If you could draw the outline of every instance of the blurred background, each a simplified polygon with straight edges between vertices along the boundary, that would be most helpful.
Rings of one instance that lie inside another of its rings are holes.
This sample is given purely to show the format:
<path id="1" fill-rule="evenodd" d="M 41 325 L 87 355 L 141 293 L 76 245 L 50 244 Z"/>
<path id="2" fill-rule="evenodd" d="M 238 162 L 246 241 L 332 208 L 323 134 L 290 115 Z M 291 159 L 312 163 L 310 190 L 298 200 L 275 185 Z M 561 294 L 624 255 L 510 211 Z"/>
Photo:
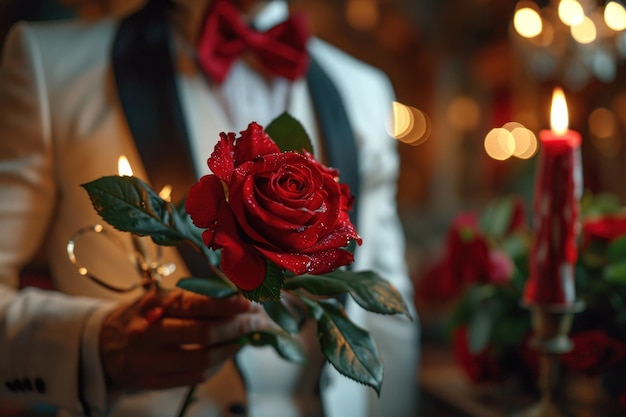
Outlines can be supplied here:
<path id="1" fill-rule="evenodd" d="M 291 7 L 310 12 L 315 34 L 357 57 L 385 71 L 391 79 L 397 95 L 396 123 L 388 129 L 398 138 L 401 161 L 398 202 L 407 237 L 407 256 L 416 288 L 420 286 L 431 261 L 439 258 L 451 219 L 459 212 L 482 209 L 495 198 L 515 194 L 528 209 L 532 200 L 538 131 L 550 128 L 550 105 L 554 86 L 562 87 L 567 97 L 570 128 L 581 132 L 584 188 L 594 193 L 609 192 L 622 202 L 626 199 L 626 150 L 624 145 L 626 130 L 626 100 L 624 64 L 626 57 L 626 14 L 622 0 L 298 0 Z M 11 24 L 18 20 L 49 20 L 79 16 L 93 18 L 108 14 L 122 14 L 135 6 L 137 0 L 0 0 L 0 44 Z M 438 336 L 430 330 L 441 323 L 445 306 L 417 298 L 418 309 L 423 323 L 425 344 Z"/>

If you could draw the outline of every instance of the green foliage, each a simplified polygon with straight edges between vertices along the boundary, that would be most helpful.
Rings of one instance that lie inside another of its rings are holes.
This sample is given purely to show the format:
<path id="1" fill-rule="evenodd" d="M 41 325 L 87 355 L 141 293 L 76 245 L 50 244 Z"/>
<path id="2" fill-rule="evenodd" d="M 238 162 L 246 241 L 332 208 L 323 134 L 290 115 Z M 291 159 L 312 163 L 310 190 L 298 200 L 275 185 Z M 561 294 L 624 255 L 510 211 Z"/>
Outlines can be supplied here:
<path id="1" fill-rule="evenodd" d="M 160 198 L 158 194 L 145 183 L 136 177 L 122 176 L 106 176 L 82 185 L 88 192 L 94 208 L 103 219 L 117 229 L 141 236 L 149 235 L 156 244 L 170 246 L 175 246 L 187 238 L 177 227 L 183 223 L 183 220 L 171 204 Z"/>
<path id="2" fill-rule="evenodd" d="M 311 141 L 307 133 L 301 124 L 297 120 L 287 113 L 284 113 L 270 123 L 265 129 L 266 132 L 273 140 L 277 144 L 281 151 L 292 151 L 301 152 L 305 150 L 312 154 L 313 152 Z"/>
<path id="3" fill-rule="evenodd" d="M 485 235 L 490 236 L 494 239 L 501 239 L 506 235 L 514 213 L 514 203 L 513 198 L 504 198 L 493 201 L 484 211 L 480 216 L 479 225 Z"/>
<path id="4" fill-rule="evenodd" d="M 267 301 L 262 303 L 265 310 L 270 318 L 284 330 L 288 333 L 295 334 L 299 331 L 299 325 L 298 321 L 285 305 L 282 301 Z"/>
<path id="5" fill-rule="evenodd" d="M 266 263 L 266 272 L 265 277 L 260 286 L 253 290 L 249 291 L 241 290 L 241 293 L 247 298 L 252 301 L 256 301 L 261 302 L 266 301 L 279 300 L 284 281 L 284 276 L 283 271 L 274 264 L 268 261 Z"/>
<path id="6" fill-rule="evenodd" d="M 403 314 L 410 318 L 411 316 L 406 304 L 397 290 L 388 282 L 372 271 L 355 272 L 339 270 L 322 275 L 302 275 L 288 280 L 285 285 L 286 289 L 304 289 L 315 295 L 324 296 L 335 296 L 345 292 L 349 293 L 360 306 L 369 311 L 381 314 Z"/>
<path id="7" fill-rule="evenodd" d="M 244 338 L 240 341 L 245 344 L 249 344 L 253 346 L 271 346 L 283 358 L 292 362 L 300 364 L 306 364 L 307 362 L 306 354 L 300 344 L 293 338 L 286 334 L 279 331 L 267 330 L 263 330 L 261 331 L 256 331 L 243 337 Z"/>
<path id="8" fill-rule="evenodd" d="M 177 287 L 205 296 L 215 298 L 224 298 L 236 294 L 237 290 L 233 286 L 228 284 L 225 280 L 215 277 L 187 277 L 179 280 L 176 285 Z"/>
<path id="9" fill-rule="evenodd" d="M 371 387 L 379 394 L 382 386 L 383 376 L 383 367 L 374 341 L 367 332 L 354 324 L 349 320 L 340 304 L 334 299 L 316 301 L 305 299 L 318 323 L 318 338 L 323 355 L 341 374 L 356 381 Z"/>

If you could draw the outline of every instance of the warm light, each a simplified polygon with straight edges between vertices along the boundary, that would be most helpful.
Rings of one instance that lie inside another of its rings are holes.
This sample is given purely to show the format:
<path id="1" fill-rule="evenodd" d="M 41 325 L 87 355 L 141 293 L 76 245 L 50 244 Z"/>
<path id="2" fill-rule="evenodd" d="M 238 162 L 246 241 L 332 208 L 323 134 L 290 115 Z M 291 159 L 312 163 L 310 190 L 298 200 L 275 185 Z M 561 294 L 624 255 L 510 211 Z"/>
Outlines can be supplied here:
<path id="1" fill-rule="evenodd" d="M 415 146 L 421 144 L 429 137 L 430 131 L 430 121 L 426 114 L 415 107 L 407 106 L 401 103 L 393 101 L 392 108 L 391 123 L 387 130 L 390 135 L 395 138 L 404 143 Z"/>
<path id="2" fill-rule="evenodd" d="M 542 32 L 543 26 L 541 17 L 537 11 L 529 7 L 524 7 L 517 10 L 514 15 L 513 24 L 516 31 L 522 36 L 528 38 L 532 38 L 538 36 Z"/>
<path id="3" fill-rule="evenodd" d="M 453 99 L 449 106 L 447 116 L 450 123 L 453 127 L 459 131 L 470 131 L 476 128 L 480 122 L 481 112 L 480 108 L 477 102 L 470 97 L 462 96 Z"/>
<path id="4" fill-rule="evenodd" d="M 620 31 L 626 29 L 626 10 L 619 2 L 615 1 L 609 1 L 606 5 L 604 11 L 604 20 L 607 26 L 611 29 L 616 31 Z"/>
<path id="5" fill-rule="evenodd" d="M 501 128 L 493 128 L 486 136 L 484 142 L 484 147 L 487 154 L 492 158 L 498 160 L 505 160 L 511 157 L 515 149 L 515 140 L 512 134 L 507 129 Z"/>
<path id="6" fill-rule="evenodd" d="M 349 24 L 356 29 L 363 30 L 370 30 L 375 28 L 379 20 L 379 6 L 375 0 L 349 0 L 346 6 L 346 18 Z"/>
<path id="7" fill-rule="evenodd" d="M 593 136 L 601 138 L 607 138 L 612 136 L 615 134 L 617 122 L 613 113 L 606 108 L 601 107 L 592 111 L 588 119 L 589 129 Z"/>
<path id="8" fill-rule="evenodd" d="M 534 155 L 538 148 L 538 142 L 534 133 L 519 122 L 507 122 L 501 127 L 511 133 L 514 143 L 514 149 L 511 155 L 521 159 L 528 159 Z M 508 149 L 506 149 L 504 154 L 508 153 Z M 503 138 L 507 138 L 505 134 Z"/>
<path id="9" fill-rule="evenodd" d="M 582 44 L 587 44 L 593 42 L 597 36 L 597 32 L 596 27 L 593 21 L 588 17 L 584 17 L 583 21 L 579 24 L 573 25 L 570 29 L 572 37 L 578 42 Z"/>
<path id="10" fill-rule="evenodd" d="M 584 19 L 584 11 L 581 4 L 575 0 L 561 0 L 558 7 L 558 14 L 561 21 L 565 24 L 569 26 L 577 25 L 582 23 Z"/>
<path id="11" fill-rule="evenodd" d="M 132 176 L 133 172 L 129 162 L 126 157 L 123 155 L 118 158 L 118 175 L 123 176 Z"/>
<path id="12" fill-rule="evenodd" d="M 161 190 L 159 193 L 159 197 L 168 202 L 171 202 L 172 185 L 166 184 Z"/>
<path id="13" fill-rule="evenodd" d="M 515 149 L 513 155 L 521 159 L 528 159 L 532 157 L 536 152 L 538 148 L 538 142 L 536 137 L 534 133 L 530 130 L 524 127 L 516 127 L 511 132 L 515 142 Z"/>
<path id="14" fill-rule="evenodd" d="M 552 100 L 551 113 L 550 117 L 552 130 L 556 135 L 561 136 L 567 132 L 569 123 L 568 116 L 568 109 L 564 93 L 561 88 L 558 87 L 554 89 Z"/>
<path id="15" fill-rule="evenodd" d="M 413 118 L 410 111 L 408 107 L 398 102 L 394 101 L 392 104 L 392 113 L 391 124 L 390 128 L 388 132 L 392 137 L 397 138 L 404 136 L 408 132 L 412 129 L 413 125 Z"/>

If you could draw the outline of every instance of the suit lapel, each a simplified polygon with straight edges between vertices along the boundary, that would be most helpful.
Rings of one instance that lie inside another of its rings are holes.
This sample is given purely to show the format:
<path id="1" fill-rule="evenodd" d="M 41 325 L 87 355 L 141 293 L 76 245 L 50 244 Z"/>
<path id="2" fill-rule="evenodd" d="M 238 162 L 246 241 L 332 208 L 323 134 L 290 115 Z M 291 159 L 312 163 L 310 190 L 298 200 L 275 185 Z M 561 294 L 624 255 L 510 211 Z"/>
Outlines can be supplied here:
<path id="1" fill-rule="evenodd" d="M 358 152 L 354 134 L 348 118 L 347 112 L 336 86 L 318 63 L 312 58 L 307 75 L 307 81 L 309 89 L 324 143 L 328 165 L 340 171 L 341 181 L 349 186 L 353 195 L 358 197 L 360 186 L 358 160 Z M 350 214 L 352 222 L 356 224 L 357 214 L 356 203 Z"/>
<path id="2" fill-rule="evenodd" d="M 157 1 L 150 1 L 146 7 L 128 17 L 121 22 L 113 44 L 112 57 L 113 70 L 120 100 L 129 127 L 150 182 L 154 189 L 158 190 L 166 184 L 173 186 L 172 201 L 176 203 L 183 200 L 185 193 L 197 180 L 198 176 L 195 171 L 182 110 L 176 85 L 175 71 L 168 25 L 163 5 Z M 210 276 L 211 272 L 202 256 L 188 245 L 178 245 L 178 250 L 192 275 L 197 276 Z"/>
<path id="3" fill-rule="evenodd" d="M 138 12 L 129 16 L 121 22 L 113 44 L 112 57 L 113 70 L 120 100 L 131 132 L 146 170 L 149 182 L 157 191 L 167 183 L 173 186 L 173 201 L 179 201 L 184 195 L 182 190 L 186 190 L 196 181 L 197 177 L 191 157 L 187 132 L 175 83 L 175 70 L 171 51 L 170 36 L 164 8 L 159 2 L 151 1 L 148 5 Z"/>

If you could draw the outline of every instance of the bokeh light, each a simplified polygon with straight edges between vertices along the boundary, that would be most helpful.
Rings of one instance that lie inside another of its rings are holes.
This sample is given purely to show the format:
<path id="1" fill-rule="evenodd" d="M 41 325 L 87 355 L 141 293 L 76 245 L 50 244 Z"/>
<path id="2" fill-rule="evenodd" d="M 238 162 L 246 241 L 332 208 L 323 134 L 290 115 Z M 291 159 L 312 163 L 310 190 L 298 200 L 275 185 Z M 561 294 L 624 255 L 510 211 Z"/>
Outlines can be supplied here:
<path id="1" fill-rule="evenodd" d="M 591 134 L 599 138 L 607 138 L 613 136 L 616 132 L 616 128 L 617 122 L 614 114 L 606 108 L 600 107 L 591 112 L 588 121 L 589 129 Z"/>
<path id="2" fill-rule="evenodd" d="M 430 137 L 431 127 L 431 123 L 429 117 L 422 111 L 414 107 L 405 105 L 394 101 L 392 104 L 392 114 L 387 129 L 389 135 L 404 143 L 414 146 L 421 144 Z"/>
<path id="3" fill-rule="evenodd" d="M 588 44 L 592 42 L 596 39 L 597 35 L 597 30 L 595 25 L 591 18 L 585 16 L 582 22 L 571 26 L 570 29 L 572 37 L 578 42 L 582 44 Z"/>
<path id="4" fill-rule="evenodd" d="M 488 133 L 485 139 L 485 150 L 490 157 L 499 160 L 504 160 L 514 156 L 521 159 L 528 159 L 536 154 L 538 147 L 538 142 L 535 134 L 521 123 L 515 122 L 507 122 L 501 128 L 497 128 Z"/>
<path id="5" fill-rule="evenodd" d="M 515 149 L 515 141 L 511 132 L 503 128 L 493 128 L 486 136 L 484 142 L 484 147 L 487 154 L 492 158 L 498 160 L 505 160 L 511 157 Z"/>
<path id="6" fill-rule="evenodd" d="M 582 23 L 585 17 L 583 8 L 581 4 L 576 0 L 560 0 L 558 7 L 558 15 L 561 21 L 566 25 L 571 26 L 578 25 Z"/>
<path id="7" fill-rule="evenodd" d="M 514 15 L 513 22 L 514 27 L 518 34 L 526 38 L 532 38 L 537 36 L 542 32 L 543 26 L 541 17 L 538 12 L 538 11 L 530 7 L 522 7 L 517 9 Z"/>
<path id="8" fill-rule="evenodd" d="M 538 142 L 536 137 L 534 133 L 530 130 L 522 126 L 520 127 L 514 128 L 511 132 L 515 142 L 515 149 L 512 156 L 522 159 L 528 159 L 535 155 L 537 151 L 538 147 Z"/>
<path id="9" fill-rule="evenodd" d="M 621 31 L 626 29 L 626 11 L 623 5 L 616 1 L 609 1 L 606 5 L 604 11 L 604 20 L 606 25 L 611 29 L 615 31 Z"/>

